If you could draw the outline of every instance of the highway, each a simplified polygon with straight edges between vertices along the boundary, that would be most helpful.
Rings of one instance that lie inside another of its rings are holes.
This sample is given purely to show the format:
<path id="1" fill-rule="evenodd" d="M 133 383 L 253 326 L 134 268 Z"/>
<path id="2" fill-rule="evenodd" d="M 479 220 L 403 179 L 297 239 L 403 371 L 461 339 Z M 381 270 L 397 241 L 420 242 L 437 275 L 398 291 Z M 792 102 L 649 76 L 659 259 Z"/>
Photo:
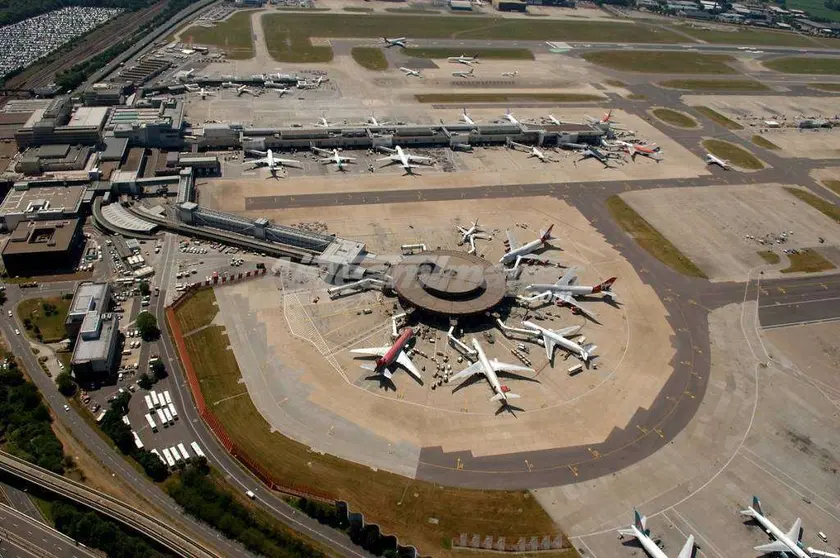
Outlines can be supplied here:
<path id="1" fill-rule="evenodd" d="M 32 557 L 43 558 L 100 558 L 100 554 L 96 553 L 49 526 L 26 515 L 4 504 L 0 504 L 0 554 L 5 558 L 28 558 Z"/>

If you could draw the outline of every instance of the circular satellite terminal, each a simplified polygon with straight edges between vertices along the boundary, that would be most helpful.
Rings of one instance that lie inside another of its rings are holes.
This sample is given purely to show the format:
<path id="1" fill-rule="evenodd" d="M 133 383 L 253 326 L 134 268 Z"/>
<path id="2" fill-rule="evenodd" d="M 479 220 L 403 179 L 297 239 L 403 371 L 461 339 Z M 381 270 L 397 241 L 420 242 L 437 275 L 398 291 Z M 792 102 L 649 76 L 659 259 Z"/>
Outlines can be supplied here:
<path id="1" fill-rule="evenodd" d="M 506 278 L 502 271 L 483 258 L 463 252 L 451 250 L 437 250 L 406 256 L 392 268 L 391 272 L 394 282 L 394 289 L 402 300 L 420 310 L 443 316 L 465 316 L 485 312 L 498 304 L 503 299 L 506 289 Z"/>

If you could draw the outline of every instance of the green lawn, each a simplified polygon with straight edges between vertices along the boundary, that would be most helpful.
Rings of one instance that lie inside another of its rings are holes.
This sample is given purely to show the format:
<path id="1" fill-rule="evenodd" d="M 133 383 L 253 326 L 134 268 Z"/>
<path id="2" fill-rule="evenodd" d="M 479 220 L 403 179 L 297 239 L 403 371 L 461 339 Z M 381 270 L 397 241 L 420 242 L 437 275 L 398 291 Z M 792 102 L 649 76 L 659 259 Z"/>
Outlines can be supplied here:
<path id="1" fill-rule="evenodd" d="M 754 144 L 765 149 L 774 150 L 779 150 L 780 148 L 775 144 L 760 135 L 755 135 L 750 139 Z"/>
<path id="2" fill-rule="evenodd" d="M 267 50 L 273 59 L 280 62 L 297 63 L 326 63 L 332 61 L 333 57 L 332 47 L 327 46 L 314 46 L 310 40 L 310 36 L 316 36 L 325 37 L 330 35 L 308 34 L 301 26 L 301 19 L 334 17 L 334 14 L 312 14 L 290 13 L 288 14 L 274 14 L 264 15 L 261 19 Z M 341 15 L 340 18 L 356 19 L 354 18 L 366 19 L 371 16 L 347 16 Z"/>
<path id="3" fill-rule="evenodd" d="M 739 130 L 743 129 L 743 126 L 708 107 L 702 106 L 693 106 L 692 108 L 716 123 L 730 130 Z"/>
<path id="4" fill-rule="evenodd" d="M 670 125 L 683 128 L 697 128 L 697 122 L 691 117 L 681 112 L 665 108 L 657 108 L 652 111 L 653 115 L 660 120 Z"/>
<path id="5" fill-rule="evenodd" d="M 389 64 L 384 54 L 380 48 L 374 47 L 353 47 L 351 51 L 352 58 L 361 66 L 369 70 L 378 71 L 383 71 L 387 69 Z"/>
<path id="6" fill-rule="evenodd" d="M 717 139 L 710 139 L 702 142 L 703 147 L 710 153 L 722 159 L 726 160 L 733 165 L 748 170 L 758 170 L 764 168 L 763 163 L 746 150 L 735 144 Z"/>
<path id="7" fill-rule="evenodd" d="M 695 52 L 669 51 L 650 51 L 609 50 L 605 51 L 593 51 L 585 52 L 581 57 L 592 63 L 617 70 L 646 73 L 683 74 L 737 74 L 736 70 L 726 64 L 735 60 L 732 56 L 723 54 L 703 54 Z"/>
<path id="8" fill-rule="evenodd" d="M 343 11 L 354 13 L 370 13 L 374 11 L 372 8 L 359 7 L 355 7 L 349 6 L 351 7 L 345 7 L 344 6 Z"/>
<path id="9" fill-rule="evenodd" d="M 823 0 L 791 0 L 784 5 L 789 9 L 797 9 L 806 11 L 809 15 L 833 21 L 840 21 L 840 12 L 827 8 Z"/>
<path id="10" fill-rule="evenodd" d="M 491 102 L 551 102 L 562 103 L 603 101 L 604 97 L 596 95 L 571 93 L 446 93 L 433 93 L 429 94 L 418 94 L 414 96 L 419 103 L 468 103 Z"/>
<path id="11" fill-rule="evenodd" d="M 29 337 L 36 338 L 35 327 L 39 328 L 44 343 L 58 342 L 66 336 L 64 323 L 72 300 L 56 297 L 46 298 L 28 299 L 20 302 L 17 307 L 18 316 L 21 321 L 29 319 L 32 323 L 33 328 L 25 331 Z M 43 307 L 44 303 L 56 306 L 56 311 L 47 316 Z"/>
<path id="12" fill-rule="evenodd" d="M 252 38 L 251 15 L 254 10 L 247 10 L 234 13 L 230 18 L 211 27 L 193 26 L 183 31 L 180 36 L 182 42 L 217 46 L 224 49 L 228 58 L 235 59 L 248 59 L 254 57 L 254 50 Z"/>
<path id="13" fill-rule="evenodd" d="M 392 13 L 415 14 L 439 14 L 442 12 L 436 10 L 420 8 L 400 7 L 395 8 L 386 8 L 385 11 Z"/>
<path id="14" fill-rule="evenodd" d="M 811 249 L 803 249 L 795 253 L 787 254 L 790 262 L 789 267 L 781 270 L 781 273 L 792 273 L 796 272 L 815 273 L 835 269 L 836 266 L 815 250 Z"/>
<path id="15" fill-rule="evenodd" d="M 731 27 L 732 30 L 716 30 L 696 28 L 685 26 L 679 26 L 680 31 L 698 39 L 715 44 L 730 44 L 756 46 L 793 46 L 812 47 L 816 45 L 816 41 L 808 37 L 787 32 L 763 30 L 757 30 L 735 27 Z"/>
<path id="16" fill-rule="evenodd" d="M 471 49 L 467 50 L 463 49 L 437 48 L 420 48 L 410 47 L 403 50 L 403 53 L 410 57 L 432 59 L 442 59 L 450 57 L 465 55 L 470 56 L 477 56 L 482 59 L 534 60 L 534 54 L 530 49 L 520 48 L 499 48 Z"/>
<path id="17" fill-rule="evenodd" d="M 781 260 L 778 254 L 771 250 L 761 251 L 757 252 L 759 256 L 761 256 L 767 264 L 773 265 L 778 264 Z"/>
<path id="18" fill-rule="evenodd" d="M 669 267 L 682 274 L 692 277 L 708 278 L 689 258 L 684 255 L 666 238 L 623 200 L 617 195 L 613 195 L 605 201 L 612 216 L 623 230 L 629 234 L 640 246 L 654 257 Z"/>
<path id="19" fill-rule="evenodd" d="M 813 207 L 840 225 L 840 208 L 832 203 L 808 191 L 799 188 L 789 187 L 784 187 L 787 192 Z"/>
<path id="20" fill-rule="evenodd" d="M 740 80 L 688 79 L 682 80 L 676 79 L 659 82 L 659 85 L 669 88 L 685 90 L 714 91 L 761 91 L 770 89 L 766 85 L 758 81 L 752 80 Z"/>
<path id="21" fill-rule="evenodd" d="M 763 62 L 764 66 L 774 71 L 792 74 L 833 75 L 840 74 L 840 57 L 836 58 L 804 57 L 784 57 Z"/>

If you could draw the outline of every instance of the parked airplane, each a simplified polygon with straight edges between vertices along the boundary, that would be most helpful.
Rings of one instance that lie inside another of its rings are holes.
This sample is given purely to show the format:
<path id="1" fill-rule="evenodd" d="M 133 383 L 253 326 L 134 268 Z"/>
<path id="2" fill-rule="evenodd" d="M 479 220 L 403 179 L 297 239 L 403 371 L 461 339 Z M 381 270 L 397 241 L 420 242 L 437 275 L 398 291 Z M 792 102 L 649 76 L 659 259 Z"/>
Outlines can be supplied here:
<path id="1" fill-rule="evenodd" d="M 641 155 L 652 159 L 659 162 L 663 159 L 660 148 L 654 144 L 652 145 L 647 145 L 639 143 L 634 143 L 621 140 L 617 140 L 613 142 L 602 142 L 608 147 L 617 147 L 622 149 L 629 155 L 634 162 L 636 155 Z"/>
<path id="2" fill-rule="evenodd" d="M 467 71 L 457 71 L 452 73 L 452 76 L 455 77 L 467 78 L 471 78 L 475 77 L 474 74 L 474 67 L 472 67 Z"/>
<path id="3" fill-rule="evenodd" d="M 313 124 L 314 126 L 327 128 L 331 126 L 332 124 L 327 120 L 325 116 L 323 116 L 318 119 L 318 121 Z"/>
<path id="4" fill-rule="evenodd" d="M 318 160 L 323 164 L 336 164 L 339 171 L 345 171 L 344 164 L 349 163 L 355 164 L 356 159 L 351 157 L 347 157 L 340 155 L 338 149 L 326 150 L 312 146 L 311 149 L 317 155 L 322 158 Z"/>
<path id="5" fill-rule="evenodd" d="M 178 80 L 182 82 L 188 81 L 193 75 L 196 69 L 192 68 L 189 70 L 178 74 Z"/>
<path id="6" fill-rule="evenodd" d="M 221 86 L 224 88 L 235 88 L 239 86 L 234 82 L 228 81 L 224 81 L 226 82 L 222 82 Z"/>
<path id="7" fill-rule="evenodd" d="M 475 240 L 476 238 L 489 240 L 492 238 L 481 230 L 478 225 L 478 218 L 473 223 L 470 228 L 468 228 L 457 226 L 457 230 L 461 235 L 461 240 L 459 245 L 463 245 L 464 243 L 469 242 L 471 249 L 467 252 L 471 254 L 476 252 Z"/>
<path id="8" fill-rule="evenodd" d="M 529 153 L 529 157 L 534 157 L 545 163 L 554 161 L 544 154 L 542 150 L 541 150 L 535 146 L 529 146 L 519 143 L 513 141 L 508 138 L 507 137 L 506 142 L 507 146 L 513 149 L 520 149 Z"/>
<path id="9" fill-rule="evenodd" d="M 505 408 L 509 405 L 508 399 L 513 399 L 520 398 L 518 394 L 511 393 L 508 387 L 500 382 L 497 372 L 507 373 L 524 372 L 533 372 L 533 369 L 517 365 L 502 363 L 495 359 L 489 360 L 479 342 L 473 337 L 472 345 L 478 356 L 478 361 L 457 373 L 449 378 L 449 382 L 453 382 L 465 379 L 477 374 L 483 374 L 492 388 L 494 394 L 489 401 L 500 401 Z"/>
<path id="10" fill-rule="evenodd" d="M 405 369 L 422 384 L 422 377 L 420 372 L 413 363 L 405 350 L 408 343 L 414 335 L 412 328 L 406 328 L 399 336 L 391 346 L 354 349 L 350 351 L 352 353 L 378 357 L 375 362 L 375 365 L 362 365 L 362 368 L 373 371 L 383 376 L 389 380 L 392 379 L 393 369 L 396 365 L 400 365 Z"/>
<path id="11" fill-rule="evenodd" d="M 503 118 L 512 124 L 520 124 L 520 123 L 512 114 L 508 108 L 503 116 Z"/>
<path id="12" fill-rule="evenodd" d="M 476 125 L 475 121 L 467 114 L 466 108 L 464 108 L 463 111 L 462 115 L 460 116 L 460 120 L 470 125 Z"/>
<path id="13" fill-rule="evenodd" d="M 638 511 L 634 510 L 634 524 L 625 529 L 619 529 L 619 533 L 624 536 L 630 536 L 636 538 L 647 553 L 652 558 L 669 558 L 649 536 L 650 532 L 646 527 L 646 517 L 640 515 Z M 679 554 L 677 558 L 691 558 L 694 551 L 694 536 L 690 534 Z"/>
<path id="14" fill-rule="evenodd" d="M 730 168 L 729 161 L 721 159 L 715 156 L 710 153 L 707 153 L 705 159 L 706 165 L 713 164 L 717 164 L 721 168 L 725 170 L 729 170 Z"/>
<path id="15" fill-rule="evenodd" d="M 283 96 L 290 91 L 288 88 L 277 88 L 276 91 L 278 92 L 278 96 L 281 97 Z"/>
<path id="16" fill-rule="evenodd" d="M 597 346 L 593 344 L 586 344 L 582 345 L 567 338 L 578 333 L 582 329 L 580 325 L 571 326 L 560 330 L 553 330 L 545 328 L 529 321 L 522 321 L 523 326 L 542 336 L 548 360 L 553 365 L 554 348 L 558 345 L 565 350 L 575 355 L 583 361 L 587 362 L 593 357 L 593 353 Z"/>
<path id="17" fill-rule="evenodd" d="M 612 114 L 613 110 L 611 108 L 600 120 L 588 115 L 585 115 L 585 119 L 591 124 L 614 124 L 617 122 L 612 119 Z"/>
<path id="18" fill-rule="evenodd" d="M 594 147 L 588 147 L 580 152 L 581 158 L 574 161 L 576 165 L 576 163 L 590 158 L 594 158 L 603 164 L 605 168 L 613 168 L 609 163 L 609 155 L 602 152 Z"/>
<path id="19" fill-rule="evenodd" d="M 207 91 L 202 87 L 200 91 L 200 96 L 202 100 L 205 100 L 207 96 L 212 96 L 215 94 L 214 93 Z"/>
<path id="20" fill-rule="evenodd" d="M 450 62 L 463 64 L 467 65 L 471 65 L 474 63 L 478 63 L 478 55 L 471 56 L 467 56 L 463 54 L 459 56 L 448 57 L 447 60 Z"/>
<path id="21" fill-rule="evenodd" d="M 377 127 L 382 126 L 389 124 L 389 122 L 385 121 L 380 121 L 374 116 L 376 115 L 371 114 L 367 119 L 366 124 Z"/>
<path id="22" fill-rule="evenodd" d="M 536 259 L 531 253 L 541 248 L 543 248 L 551 237 L 552 224 L 546 231 L 542 232 L 538 238 L 523 245 L 520 245 L 509 230 L 506 230 L 507 240 L 505 244 L 506 252 L 498 262 L 504 264 L 515 262 L 514 267 L 518 267 L 519 263 L 524 260 L 531 260 Z"/>
<path id="23" fill-rule="evenodd" d="M 388 49 L 389 47 L 397 46 L 402 48 L 406 48 L 407 38 L 403 37 L 392 39 L 388 39 L 387 37 L 383 37 L 383 41 Z"/>
<path id="24" fill-rule="evenodd" d="M 247 153 L 256 154 L 262 157 L 262 158 L 251 161 L 247 161 L 252 164 L 254 168 L 262 166 L 266 166 L 271 172 L 272 176 L 276 176 L 276 170 L 278 167 L 282 168 L 288 165 L 293 166 L 300 165 L 300 162 L 296 160 L 275 158 L 271 149 L 270 149 L 265 152 L 256 150 L 248 150 Z"/>
<path id="25" fill-rule="evenodd" d="M 393 149 L 385 147 L 380 147 L 379 149 L 391 154 L 383 158 L 376 159 L 379 161 L 389 161 L 385 166 L 393 164 L 400 164 L 407 174 L 412 174 L 412 168 L 418 168 L 418 166 L 411 163 L 433 164 L 433 159 L 429 157 L 418 156 L 405 153 L 403 149 L 398 145 Z"/>
<path id="26" fill-rule="evenodd" d="M 800 547 L 801 529 L 801 519 L 797 518 L 790 530 L 786 533 L 782 532 L 778 527 L 765 516 L 758 497 L 754 496 L 751 506 L 746 509 L 741 511 L 741 515 L 755 519 L 761 526 L 766 531 L 775 539 L 773 542 L 754 547 L 756 551 L 767 554 L 778 553 L 783 556 L 791 555 L 797 558 L 809 558 L 809 555 Z"/>
<path id="27" fill-rule="evenodd" d="M 503 77 L 515 78 L 518 74 L 520 72 L 516 71 L 512 71 L 514 72 L 504 72 L 500 75 Z"/>
<path id="28" fill-rule="evenodd" d="M 400 67 L 399 70 L 403 72 L 404 72 L 405 76 L 408 77 L 414 76 L 415 77 L 420 77 L 422 78 L 421 74 L 421 70 L 415 70 L 405 67 Z"/>
<path id="29" fill-rule="evenodd" d="M 237 96 L 241 96 L 244 93 L 248 93 L 253 94 L 251 90 L 246 86 L 248 85 L 243 84 L 237 88 Z"/>
<path id="30" fill-rule="evenodd" d="M 578 276 L 576 268 L 570 268 L 555 284 L 529 284 L 524 288 L 529 291 L 547 291 L 552 293 L 568 295 L 574 297 L 602 293 L 604 298 L 615 301 L 617 297 L 611 289 L 618 277 L 611 277 L 597 285 L 591 286 L 577 285 Z"/>

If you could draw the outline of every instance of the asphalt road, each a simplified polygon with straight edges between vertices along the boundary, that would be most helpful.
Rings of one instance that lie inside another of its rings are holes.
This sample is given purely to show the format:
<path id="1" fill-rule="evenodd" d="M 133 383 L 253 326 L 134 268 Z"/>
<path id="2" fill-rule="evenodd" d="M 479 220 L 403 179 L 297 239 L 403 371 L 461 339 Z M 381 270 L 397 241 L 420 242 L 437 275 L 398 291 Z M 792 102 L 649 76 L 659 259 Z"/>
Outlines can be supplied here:
<path id="1" fill-rule="evenodd" d="M 765 282 L 762 287 L 759 309 L 759 317 L 762 327 L 769 328 L 806 324 L 840 319 L 840 275 L 826 275 L 828 276 L 805 277 L 782 281 Z"/>
<path id="2" fill-rule="evenodd" d="M 76 558 L 96 558 L 100 556 L 75 541 L 52 528 L 4 504 L 0 504 L 0 554 L 5 558 L 19 557 L 23 558 L 51 556 L 56 556 Z"/>

